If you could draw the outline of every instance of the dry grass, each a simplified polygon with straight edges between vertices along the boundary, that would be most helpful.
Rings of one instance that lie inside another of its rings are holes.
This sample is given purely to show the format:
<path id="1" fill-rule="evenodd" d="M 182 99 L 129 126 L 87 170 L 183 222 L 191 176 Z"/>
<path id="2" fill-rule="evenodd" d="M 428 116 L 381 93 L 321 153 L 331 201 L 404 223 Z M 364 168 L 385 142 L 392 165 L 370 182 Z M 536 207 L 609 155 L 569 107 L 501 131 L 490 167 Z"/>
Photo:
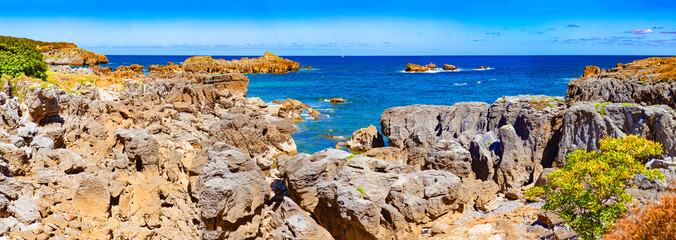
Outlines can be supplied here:
<path id="1" fill-rule="evenodd" d="M 633 239 L 634 240 L 671 240 L 676 239 L 676 179 L 667 179 L 668 183 L 667 192 L 659 197 L 656 201 L 644 206 L 635 206 L 624 218 L 620 219 L 616 222 L 614 227 L 610 229 L 609 233 L 605 235 L 603 239 L 608 240 Z"/>
<path id="2" fill-rule="evenodd" d="M 660 74 L 656 80 L 659 81 L 671 81 L 676 80 L 676 57 L 653 57 L 649 58 L 635 61 L 627 65 L 628 67 L 636 69 L 646 68 L 650 69 L 651 68 L 653 69 L 645 73 L 650 74 Z"/>
<path id="3" fill-rule="evenodd" d="M 99 76 L 95 75 L 75 74 L 64 74 L 47 71 L 48 76 L 47 83 L 55 85 L 69 92 L 75 87 L 79 85 L 86 85 L 89 83 L 96 87 L 103 88 L 113 85 L 115 86 L 113 90 L 117 90 L 118 91 L 124 89 L 124 82 L 123 78 L 109 77 Z"/>

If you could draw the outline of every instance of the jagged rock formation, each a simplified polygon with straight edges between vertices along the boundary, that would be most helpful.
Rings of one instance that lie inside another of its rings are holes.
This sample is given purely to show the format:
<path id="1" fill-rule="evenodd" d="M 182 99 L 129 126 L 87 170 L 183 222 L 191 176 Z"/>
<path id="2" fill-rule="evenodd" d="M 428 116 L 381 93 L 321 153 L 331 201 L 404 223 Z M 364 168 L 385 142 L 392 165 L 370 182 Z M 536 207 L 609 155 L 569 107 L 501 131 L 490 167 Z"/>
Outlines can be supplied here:
<path id="1" fill-rule="evenodd" d="M 568 109 L 563 120 L 562 136 L 558 147 L 559 151 L 556 161 L 558 165 L 565 164 L 565 154 L 577 149 L 599 150 L 598 140 L 605 137 L 622 137 L 628 134 L 638 135 L 650 140 L 662 143 L 665 157 L 676 157 L 676 111 L 664 105 L 643 107 L 635 104 L 600 103 L 579 103 Z"/>
<path id="2" fill-rule="evenodd" d="M 267 51 L 262 57 L 251 59 L 247 58 L 243 58 L 239 60 L 233 60 L 229 61 L 222 59 L 214 59 L 209 56 L 197 56 L 186 59 L 183 63 L 184 70 L 188 72 L 197 72 L 204 71 L 208 73 L 272 73 L 277 74 L 286 73 L 292 71 L 298 71 L 299 63 L 279 57 Z"/>
<path id="3" fill-rule="evenodd" d="M 91 88 L 80 94 L 67 92 L 52 86 L 36 86 L 29 82 L 19 87 L 27 92 L 25 102 L 0 92 L 2 120 L 0 151 L 2 157 L 0 187 L 1 208 L 0 235 L 30 239 L 59 236 L 75 238 L 118 238 L 127 239 L 152 238 L 175 239 L 215 238 L 220 239 L 241 236 L 273 237 L 272 232 L 294 237 L 315 236 L 322 238 L 329 236 L 306 213 L 280 195 L 272 199 L 271 182 L 261 170 L 258 159 L 274 160 L 275 155 L 295 153 L 295 145 L 290 136 L 281 133 L 261 115 L 246 111 L 246 87 L 248 79 L 241 75 L 205 76 L 201 84 L 189 79 L 134 80 L 126 81 L 124 91 L 120 92 Z M 242 223 L 247 218 L 258 219 L 256 223 Z M 231 185 L 217 184 L 234 180 Z M 248 193 L 249 198 L 239 198 Z M 249 186 L 243 183 L 249 178 Z M 234 191 L 242 194 L 229 195 Z"/>
<path id="4" fill-rule="evenodd" d="M 634 103 L 646 105 L 657 105 L 662 104 L 670 106 L 672 108 L 676 108 L 676 75 L 674 75 L 674 69 L 676 69 L 676 57 L 669 58 L 650 58 L 642 60 L 638 60 L 627 64 L 619 64 L 614 68 L 608 71 L 600 71 L 598 67 L 592 66 L 587 67 L 583 76 L 578 79 L 569 82 L 566 96 L 566 101 L 569 107 L 578 102 L 604 102 L 627 103 Z"/>
<path id="5" fill-rule="evenodd" d="M 382 134 L 380 134 L 375 126 L 371 125 L 366 128 L 362 128 L 354 132 L 351 139 L 345 144 L 349 149 L 361 151 L 367 151 L 373 148 L 383 147 L 384 145 Z"/>
<path id="6" fill-rule="evenodd" d="M 291 239 L 417 239 L 431 237 L 442 239 L 529 239 L 575 235 L 559 228 L 560 221 L 554 214 L 539 211 L 541 204 L 507 200 L 522 199 L 522 189 L 545 184 L 547 175 L 565 163 L 564 155 L 575 149 L 596 149 L 599 138 L 634 134 L 662 143 L 665 155 L 646 163 L 673 178 L 676 153 L 676 112 L 669 105 L 649 106 L 627 103 L 604 103 L 617 98 L 586 102 L 570 98 L 593 95 L 586 91 L 611 91 L 609 96 L 621 96 L 616 87 L 610 90 L 584 90 L 567 98 L 524 95 L 498 98 L 493 104 L 468 102 L 445 106 L 414 105 L 387 109 L 381 115 L 381 129 L 391 145 L 384 148 L 383 138 L 373 126 L 356 131 L 347 146 L 367 152 L 355 155 L 334 148 L 312 154 L 296 154 L 296 146 L 289 133 L 296 131 L 292 120 L 298 120 L 305 110 L 317 120 L 322 114 L 291 98 L 270 106 L 259 98 L 247 98 L 248 77 L 240 74 L 209 75 L 207 70 L 196 72 L 186 70 L 184 65 L 169 64 L 165 66 L 150 66 L 150 75 L 142 75 L 143 66 L 135 65 L 116 69 L 93 67 L 86 72 L 63 66 L 51 68 L 63 74 L 97 74 L 100 78 L 61 89 L 53 85 L 22 81 L 15 83 L 16 91 L 0 92 L 0 236 L 21 239 Z M 638 176 L 633 179 L 635 187 L 627 190 L 641 201 L 647 201 L 666 189 L 665 183 Z M 670 60 L 651 59 L 652 73 L 631 64 L 617 66 L 624 71 L 663 77 L 669 75 Z M 587 78 L 620 71 L 588 68 Z M 624 83 L 600 76 L 618 86 Z M 539 219 L 546 227 L 532 224 Z"/>
<path id="7" fill-rule="evenodd" d="M 458 177 L 449 172 L 432 170 L 418 172 L 408 165 L 360 156 L 349 158 L 350 154 L 343 151 L 329 149 L 312 155 L 300 154 L 294 157 L 280 158 L 278 163 L 287 185 L 291 197 L 304 209 L 314 214 L 322 226 L 338 239 L 417 239 L 423 224 L 455 211 L 463 211 L 465 202 L 465 191 Z"/>
<path id="8" fill-rule="evenodd" d="M 521 197 L 521 188 L 536 183 L 544 168 L 565 164 L 565 155 L 577 148 L 593 150 L 598 148 L 598 141 L 606 136 L 620 137 L 626 134 L 635 134 L 662 143 L 665 150 L 663 158 L 675 156 L 676 118 L 674 110 L 664 105 L 657 107 L 645 107 L 627 104 L 602 104 L 586 103 L 567 108 L 563 98 L 555 97 L 522 95 L 522 96 L 498 98 L 493 105 L 482 103 L 460 103 L 450 106 L 428 106 L 418 105 L 391 108 L 383 112 L 381 119 L 381 127 L 391 146 L 399 148 L 406 157 L 406 162 L 419 169 L 432 169 L 449 171 L 463 178 L 477 179 L 495 182 L 508 197 L 515 198 Z"/>
<path id="9" fill-rule="evenodd" d="M 429 64 L 425 66 L 423 66 L 411 63 L 407 63 L 405 71 L 408 72 L 423 72 L 438 68 L 437 66 L 432 63 Z"/>
<path id="10" fill-rule="evenodd" d="M 102 54 L 95 54 L 94 52 L 82 49 L 76 48 L 58 48 L 60 49 L 52 50 L 47 52 L 43 52 L 43 56 L 46 63 L 50 65 L 58 65 L 81 66 L 86 66 L 109 63 L 106 56 Z"/>

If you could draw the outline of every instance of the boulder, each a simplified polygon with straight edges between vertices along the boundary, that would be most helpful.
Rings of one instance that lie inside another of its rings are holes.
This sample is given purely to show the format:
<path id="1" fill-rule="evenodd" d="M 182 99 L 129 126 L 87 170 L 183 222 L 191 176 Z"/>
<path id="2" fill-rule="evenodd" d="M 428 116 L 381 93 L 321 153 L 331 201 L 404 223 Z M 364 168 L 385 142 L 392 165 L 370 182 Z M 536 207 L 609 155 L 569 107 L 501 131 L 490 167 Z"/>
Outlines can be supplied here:
<path id="1" fill-rule="evenodd" d="M 58 91 L 51 87 L 30 87 L 26 94 L 26 103 L 28 107 L 28 112 L 31 117 L 33 122 L 39 123 L 43 120 L 49 120 L 54 117 L 59 115 L 60 110 L 59 101 L 59 96 Z"/>
<path id="2" fill-rule="evenodd" d="M 126 154 L 130 165 L 134 165 L 136 170 L 149 173 L 157 173 L 159 170 L 159 162 L 158 143 L 154 136 L 150 135 L 146 129 L 119 129 L 115 131 L 115 136 L 118 141 L 124 147 L 124 154 Z"/>
<path id="3" fill-rule="evenodd" d="M 281 154 L 292 154 L 296 152 L 296 146 L 294 141 L 290 135 L 281 133 L 276 126 L 269 122 L 262 116 L 252 116 L 245 114 L 233 114 L 225 116 L 221 120 L 210 125 L 208 129 L 209 133 L 209 138 L 217 142 L 223 142 L 233 146 L 248 154 L 257 161 L 262 168 L 267 169 L 272 164 L 271 159 Z"/>
<path id="4" fill-rule="evenodd" d="M 291 99 L 286 99 L 282 104 L 282 105 L 279 109 L 278 117 L 279 116 L 280 117 L 289 119 L 295 121 L 303 121 L 304 119 L 301 115 L 305 109 L 307 109 L 311 107 L 297 100 Z"/>
<path id="5" fill-rule="evenodd" d="M 290 196 L 300 207 L 316 216 L 319 223 L 337 239 L 403 239 L 416 238 L 423 225 L 451 212 L 462 211 L 464 205 L 460 197 L 465 191 L 458 177 L 449 172 L 432 170 L 417 172 L 410 166 L 398 163 L 374 159 L 363 156 L 348 158 L 349 153 L 333 149 L 328 149 L 312 155 L 302 154 L 291 157 L 279 157 L 278 166 L 284 177 Z"/>
<path id="6" fill-rule="evenodd" d="M 587 77 L 594 74 L 598 74 L 601 73 L 601 69 L 597 66 L 586 66 L 584 70 L 583 77 Z"/>
<path id="7" fill-rule="evenodd" d="M 474 174 L 472 171 L 472 159 L 469 151 L 462 147 L 460 144 L 453 140 L 439 140 L 435 146 L 430 149 L 426 156 L 424 169 L 442 170 L 451 172 L 461 178 L 475 178 Z"/>
<path id="8" fill-rule="evenodd" d="M 270 225 L 273 226 L 278 226 L 264 239 L 273 239 L 277 240 L 286 239 L 304 239 L 329 240 L 334 239 L 327 230 L 322 227 L 314 220 L 310 214 L 304 211 L 292 200 L 284 196 L 280 206 L 274 213 Z"/>
<path id="9" fill-rule="evenodd" d="M 464 102 L 455 104 L 451 106 L 417 105 L 390 108 L 384 111 L 381 116 L 381 131 L 388 139 L 389 145 L 405 150 L 420 147 L 428 148 L 435 145 L 438 140 L 443 139 L 451 139 L 456 140 L 464 146 L 468 146 L 473 137 L 477 134 L 477 124 L 483 111 L 487 109 L 489 105 L 485 103 L 475 102 Z"/>
<path id="10" fill-rule="evenodd" d="M 382 160 L 391 161 L 397 162 L 405 164 L 407 161 L 407 156 L 399 148 L 395 147 L 381 147 L 377 148 L 373 148 L 361 154 L 368 157 Z"/>
<path id="11" fill-rule="evenodd" d="M 427 68 L 416 64 L 410 63 L 409 62 L 406 66 L 405 71 L 408 72 L 424 72 L 430 70 Z"/>
<path id="12" fill-rule="evenodd" d="M 341 98 L 332 98 L 331 100 L 330 98 L 330 103 L 333 104 L 339 104 L 346 103 L 345 99 Z"/>
<path id="13" fill-rule="evenodd" d="M 564 222 L 564 220 L 559 217 L 559 215 L 553 212 L 548 211 L 544 210 L 541 210 L 538 215 L 538 221 L 542 222 L 544 224 L 548 227 L 551 228 Z"/>
<path id="14" fill-rule="evenodd" d="M 459 69 L 456 66 L 448 64 L 444 64 L 442 67 L 443 70 L 451 71 L 455 71 Z"/>
<path id="15" fill-rule="evenodd" d="M 346 146 L 350 149 L 360 151 L 367 151 L 373 148 L 383 147 L 384 145 L 383 136 L 379 133 L 377 128 L 371 124 L 368 128 L 362 128 L 354 132 L 351 139 L 347 142 Z"/>
<path id="16" fill-rule="evenodd" d="M 79 215 L 92 219 L 106 220 L 109 214 L 108 210 L 110 206 L 110 194 L 107 183 L 95 176 L 88 174 L 80 175 L 78 186 L 77 184 L 75 195 L 73 199 L 73 205 Z"/>
<path id="17" fill-rule="evenodd" d="M 28 225 L 38 221 L 41 219 L 41 216 L 37 206 L 27 199 L 23 197 L 11 202 L 8 208 L 9 213 L 19 221 L 24 224 Z"/>
<path id="18" fill-rule="evenodd" d="M 315 121 L 319 120 L 320 114 L 321 116 L 320 112 L 312 108 L 308 108 L 307 111 L 309 116 L 310 115 Z"/>
<path id="19" fill-rule="evenodd" d="M 424 67 L 428 69 L 431 70 L 439 68 L 433 63 L 430 63 Z"/>
<path id="20" fill-rule="evenodd" d="M 248 154 L 235 150 L 225 150 L 208 155 L 208 163 L 202 169 L 193 194 L 198 197 L 200 217 L 205 227 L 203 237 L 211 235 L 224 236 L 225 239 L 240 239 L 254 237 L 258 232 L 247 231 L 246 222 L 259 212 L 270 195 L 270 188 L 261 170 L 251 159 Z"/>

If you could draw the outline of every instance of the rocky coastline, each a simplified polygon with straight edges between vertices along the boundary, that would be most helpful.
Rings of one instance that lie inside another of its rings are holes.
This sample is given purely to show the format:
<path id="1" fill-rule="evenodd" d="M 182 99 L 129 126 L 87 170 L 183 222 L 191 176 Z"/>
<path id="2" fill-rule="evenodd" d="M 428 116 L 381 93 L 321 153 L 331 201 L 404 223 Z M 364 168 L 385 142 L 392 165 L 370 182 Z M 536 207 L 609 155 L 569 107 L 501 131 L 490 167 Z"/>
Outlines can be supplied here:
<path id="1" fill-rule="evenodd" d="M 555 214 L 539 210 L 542 202 L 525 200 L 522 190 L 544 184 L 546 175 L 565 163 L 565 155 L 575 149 L 597 150 L 600 138 L 635 134 L 663 144 L 664 154 L 647 164 L 672 178 L 676 177 L 676 114 L 674 104 L 676 85 L 656 62 L 672 63 L 658 59 L 622 65 L 609 71 L 589 67 L 580 79 L 570 81 L 566 97 L 518 95 L 501 97 L 492 103 L 464 102 L 449 106 L 415 105 L 390 108 L 381 113 L 380 132 L 374 125 L 359 129 L 345 145 L 356 152 L 328 149 L 312 154 L 297 153 L 291 133 L 304 110 L 317 119 L 321 114 L 302 102 L 290 98 L 269 106 L 259 98 L 247 96 L 248 78 L 241 73 L 283 73 L 297 70 L 299 64 L 267 53 L 262 58 L 227 61 L 198 56 L 180 65 L 151 66 L 149 75 L 142 74 L 143 66 L 124 66 L 115 70 L 96 67 L 79 71 L 66 66 L 50 68 L 62 76 L 54 81 L 68 81 L 67 76 L 84 75 L 93 78 L 70 88 L 31 81 L 19 81 L 15 92 L 4 80 L 0 100 L 0 236 L 25 239 L 471 239 L 568 239 L 575 236 Z M 649 202 L 668 187 L 665 182 L 637 178 L 638 186 L 629 190 L 638 202 Z"/>

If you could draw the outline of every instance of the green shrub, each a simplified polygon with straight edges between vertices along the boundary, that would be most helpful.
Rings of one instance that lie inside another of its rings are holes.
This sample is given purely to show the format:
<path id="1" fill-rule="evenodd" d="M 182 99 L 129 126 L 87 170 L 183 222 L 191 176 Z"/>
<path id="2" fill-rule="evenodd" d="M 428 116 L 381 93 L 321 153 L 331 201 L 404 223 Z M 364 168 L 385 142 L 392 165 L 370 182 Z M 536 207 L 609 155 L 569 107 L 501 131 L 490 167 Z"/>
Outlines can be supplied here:
<path id="1" fill-rule="evenodd" d="M 652 156 L 660 155 L 662 151 L 661 144 L 632 135 L 617 139 L 607 138 L 600 140 L 600 151 L 593 151 L 579 150 L 567 155 L 567 164 L 547 176 L 553 182 L 543 187 L 535 187 L 526 191 L 526 197 L 532 198 L 544 195 L 546 200 L 543 209 L 553 211 L 559 214 L 566 224 L 576 231 L 582 239 L 600 239 L 627 210 L 626 204 L 631 202 L 631 195 L 625 192 L 631 178 L 638 174 L 644 174 L 651 179 L 664 179 L 662 173 L 657 170 L 648 170 L 643 164 Z"/>
<path id="2" fill-rule="evenodd" d="M 0 37 L 0 74 L 6 74 L 12 77 L 16 77 L 21 75 L 25 75 L 39 78 L 45 80 L 47 76 L 46 72 L 48 68 L 44 60 L 42 55 L 36 46 L 27 41 L 21 39 L 6 37 Z"/>

